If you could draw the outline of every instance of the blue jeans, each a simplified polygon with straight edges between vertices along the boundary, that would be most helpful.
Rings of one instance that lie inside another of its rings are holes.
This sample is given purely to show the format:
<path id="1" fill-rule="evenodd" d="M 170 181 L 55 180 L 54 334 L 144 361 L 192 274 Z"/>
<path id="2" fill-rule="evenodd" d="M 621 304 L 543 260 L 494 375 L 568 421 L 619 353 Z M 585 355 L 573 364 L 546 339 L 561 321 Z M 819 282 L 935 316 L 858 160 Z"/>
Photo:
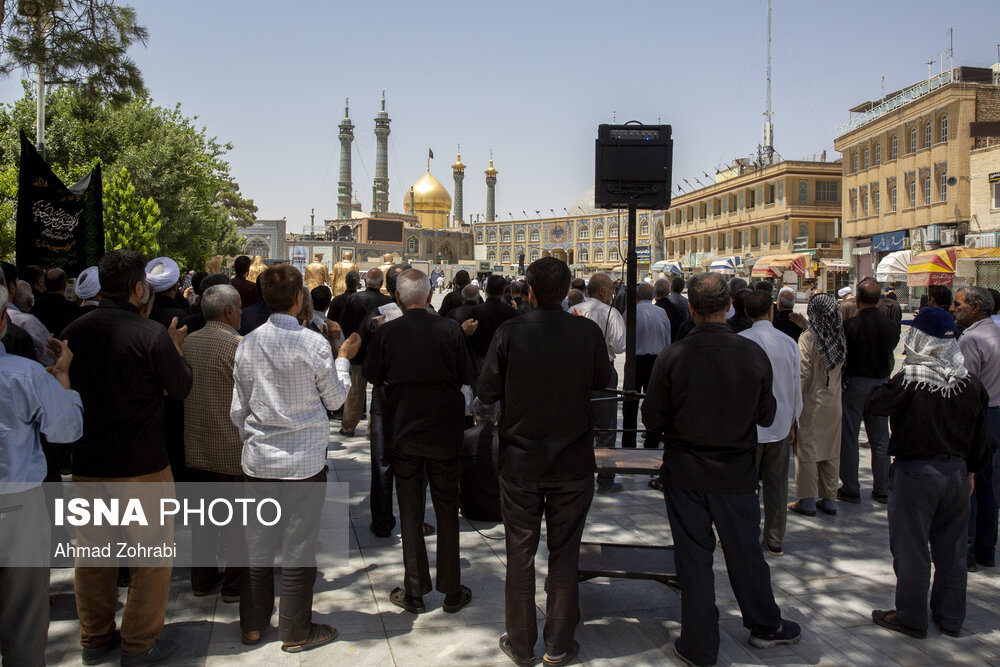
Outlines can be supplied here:
<path id="1" fill-rule="evenodd" d="M 971 566 L 978 562 L 985 564 L 995 561 L 995 554 L 998 537 L 998 520 L 1000 516 L 998 499 L 1000 499 L 1000 407 L 992 407 L 988 409 L 990 448 L 990 452 L 986 467 L 975 475 L 975 489 L 970 498 L 970 512 L 968 528 L 968 543 L 967 564 Z"/>

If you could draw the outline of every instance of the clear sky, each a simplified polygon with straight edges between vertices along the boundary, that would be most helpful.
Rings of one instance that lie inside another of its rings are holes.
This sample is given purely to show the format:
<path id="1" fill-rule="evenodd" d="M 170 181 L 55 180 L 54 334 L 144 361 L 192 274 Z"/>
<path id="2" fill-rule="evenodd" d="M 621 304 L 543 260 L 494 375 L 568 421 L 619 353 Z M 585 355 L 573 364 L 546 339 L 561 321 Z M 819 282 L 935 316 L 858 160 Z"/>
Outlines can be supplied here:
<path id="1" fill-rule="evenodd" d="M 235 145 L 228 157 L 242 191 L 258 205 L 260 218 L 287 217 L 289 230 L 298 231 L 315 207 L 317 220 L 336 217 L 339 146 L 336 133 L 348 97 L 355 129 L 353 182 L 366 212 L 371 208 L 375 155 L 374 122 L 382 89 L 392 118 L 389 156 L 390 210 L 401 211 L 404 192 L 425 172 L 428 147 L 435 151 L 431 171 L 451 192 L 456 145 L 460 143 L 465 165 L 465 216 L 485 212 L 485 171 L 492 148 L 498 172 L 497 217 L 560 213 L 593 184 L 594 144 L 599 123 L 633 120 L 674 126 L 674 183 L 698 177 L 757 149 L 765 105 L 766 0 L 679 2 L 661 1 L 522 0 L 384 1 L 131 0 L 151 39 L 132 53 L 156 102 L 198 116 L 210 134 Z M 881 95 L 901 88 L 927 76 L 927 61 L 949 48 L 948 27 L 954 27 L 954 65 L 988 66 L 997 61 L 998 25 L 995 0 L 937 3 L 924 0 L 813 1 L 773 0 L 773 101 L 776 150 L 787 159 L 810 158 L 826 149 L 833 160 L 834 127 L 848 119 L 850 106 Z M 17 78 L 0 82 L 0 100 L 10 102 L 22 93 Z"/>

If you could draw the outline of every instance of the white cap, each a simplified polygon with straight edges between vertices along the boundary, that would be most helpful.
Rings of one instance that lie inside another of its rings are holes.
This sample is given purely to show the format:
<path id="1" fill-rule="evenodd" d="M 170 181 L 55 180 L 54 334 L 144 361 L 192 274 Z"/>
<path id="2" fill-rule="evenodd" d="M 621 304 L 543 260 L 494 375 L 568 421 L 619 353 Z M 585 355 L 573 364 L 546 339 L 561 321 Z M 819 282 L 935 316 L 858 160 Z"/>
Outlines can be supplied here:
<path id="1" fill-rule="evenodd" d="M 842 298 L 852 293 L 852 287 L 846 286 L 837 291 L 838 296 Z"/>
<path id="2" fill-rule="evenodd" d="M 146 279 L 154 293 L 159 293 L 168 290 L 176 285 L 179 279 L 179 268 L 175 261 L 167 257 L 161 257 L 151 260 L 146 266 Z"/>
<path id="3" fill-rule="evenodd" d="M 98 294 L 101 289 L 99 281 L 99 276 L 98 267 L 92 266 L 83 270 L 77 278 L 75 285 L 75 292 L 78 298 L 84 300 L 92 298 Z"/>

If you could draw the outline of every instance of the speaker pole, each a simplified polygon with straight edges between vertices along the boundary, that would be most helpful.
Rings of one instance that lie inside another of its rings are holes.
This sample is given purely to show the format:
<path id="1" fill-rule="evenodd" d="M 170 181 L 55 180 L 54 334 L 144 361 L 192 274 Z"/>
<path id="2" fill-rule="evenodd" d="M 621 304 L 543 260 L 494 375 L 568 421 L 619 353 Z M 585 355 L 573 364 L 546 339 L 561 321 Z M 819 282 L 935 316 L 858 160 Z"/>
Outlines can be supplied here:
<path id="1" fill-rule="evenodd" d="M 633 202 L 628 207 L 626 289 L 626 344 L 623 389 L 624 402 L 639 400 L 635 397 L 636 381 L 636 321 L 637 265 L 636 242 L 636 206 Z"/>

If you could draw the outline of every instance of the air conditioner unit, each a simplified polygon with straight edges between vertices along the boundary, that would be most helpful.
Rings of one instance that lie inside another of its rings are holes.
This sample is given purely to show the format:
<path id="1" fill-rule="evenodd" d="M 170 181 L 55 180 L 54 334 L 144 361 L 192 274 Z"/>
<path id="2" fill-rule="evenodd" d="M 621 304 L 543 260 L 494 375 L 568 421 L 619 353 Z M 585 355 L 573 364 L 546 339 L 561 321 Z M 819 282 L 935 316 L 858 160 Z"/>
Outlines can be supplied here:
<path id="1" fill-rule="evenodd" d="M 978 235 L 967 235 L 965 241 L 966 247 L 971 248 L 975 248 L 979 247 L 979 242 L 980 240 Z"/>
<path id="2" fill-rule="evenodd" d="M 957 232 L 953 229 L 948 229 L 946 230 L 942 230 L 939 232 L 940 240 L 941 245 L 954 245 L 956 242 Z"/>

